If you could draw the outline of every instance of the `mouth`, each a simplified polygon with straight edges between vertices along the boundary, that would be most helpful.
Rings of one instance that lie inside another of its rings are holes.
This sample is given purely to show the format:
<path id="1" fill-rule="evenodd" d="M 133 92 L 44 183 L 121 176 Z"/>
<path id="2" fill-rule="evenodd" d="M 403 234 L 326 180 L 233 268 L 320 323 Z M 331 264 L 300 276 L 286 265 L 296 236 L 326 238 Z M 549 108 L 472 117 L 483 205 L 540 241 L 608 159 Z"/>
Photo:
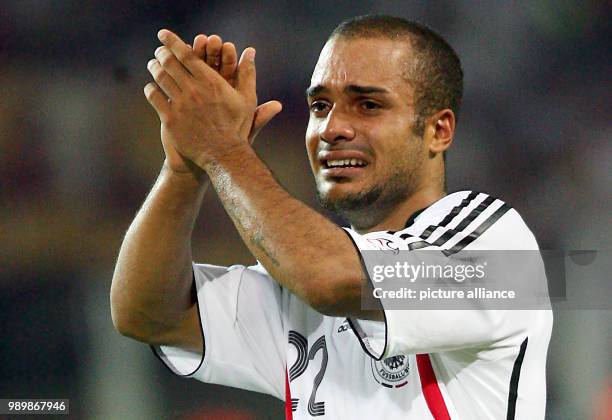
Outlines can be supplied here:
<path id="1" fill-rule="evenodd" d="M 368 166 L 366 162 L 360 159 L 354 158 L 349 159 L 336 159 L 322 160 L 323 166 L 325 169 L 338 168 L 355 168 Z"/>
<path id="2" fill-rule="evenodd" d="M 368 157 L 362 152 L 355 150 L 338 150 L 336 151 L 321 152 L 319 156 L 319 161 L 321 165 L 321 174 L 327 178 L 351 178 L 362 174 L 370 163 Z"/>

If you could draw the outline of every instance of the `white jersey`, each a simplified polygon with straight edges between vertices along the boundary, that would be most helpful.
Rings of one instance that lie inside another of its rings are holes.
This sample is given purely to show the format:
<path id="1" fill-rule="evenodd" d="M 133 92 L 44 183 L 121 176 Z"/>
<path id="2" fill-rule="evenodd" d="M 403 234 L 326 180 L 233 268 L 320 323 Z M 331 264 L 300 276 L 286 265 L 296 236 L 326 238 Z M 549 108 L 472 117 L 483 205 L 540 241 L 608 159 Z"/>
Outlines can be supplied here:
<path id="1" fill-rule="evenodd" d="M 329 418 L 333 419 L 543 419 L 545 411 L 545 361 L 552 325 L 552 313 L 547 310 L 385 310 L 386 322 L 366 321 L 321 315 L 274 281 L 261 265 L 223 267 L 194 263 L 194 275 L 205 348 L 204 356 L 165 346 L 153 349 L 174 373 L 207 382 L 266 393 L 285 401 L 287 419 Z M 517 212 L 500 200 L 481 193 L 463 191 L 448 195 L 411 218 L 404 230 L 396 232 L 373 232 L 362 235 L 346 229 L 361 252 L 383 244 L 392 248 L 409 249 L 411 244 L 432 246 L 442 250 L 471 249 L 538 250 L 536 240 Z M 543 281 L 541 270 L 519 274 L 533 277 L 533 281 Z"/>

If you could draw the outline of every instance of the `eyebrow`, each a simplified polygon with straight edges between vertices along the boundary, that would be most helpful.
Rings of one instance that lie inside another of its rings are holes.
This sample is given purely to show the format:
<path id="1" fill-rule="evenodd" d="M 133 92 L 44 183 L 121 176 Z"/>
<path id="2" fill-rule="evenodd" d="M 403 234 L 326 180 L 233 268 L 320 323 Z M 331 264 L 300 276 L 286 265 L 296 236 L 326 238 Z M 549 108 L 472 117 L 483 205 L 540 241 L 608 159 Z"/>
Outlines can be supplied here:
<path id="1" fill-rule="evenodd" d="M 347 93 L 358 94 L 368 94 L 377 93 L 386 94 L 390 92 L 388 90 L 380 87 L 372 86 L 349 85 L 343 90 Z M 322 93 L 330 91 L 328 88 L 322 85 L 316 85 L 306 89 L 305 93 L 307 97 L 312 97 L 316 95 Z"/>
<path id="2" fill-rule="evenodd" d="M 329 90 L 325 87 L 321 85 L 315 85 L 317 86 L 312 86 L 307 88 L 305 92 L 306 96 L 309 98 L 317 95 L 324 92 L 328 91 Z"/>

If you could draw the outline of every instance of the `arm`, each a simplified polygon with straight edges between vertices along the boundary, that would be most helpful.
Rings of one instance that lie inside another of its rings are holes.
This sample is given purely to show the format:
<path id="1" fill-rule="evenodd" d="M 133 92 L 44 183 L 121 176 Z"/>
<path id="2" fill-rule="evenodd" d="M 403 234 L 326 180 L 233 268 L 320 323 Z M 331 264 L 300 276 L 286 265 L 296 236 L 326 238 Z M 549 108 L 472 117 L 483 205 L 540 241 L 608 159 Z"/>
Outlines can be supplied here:
<path id="1" fill-rule="evenodd" d="M 162 142 L 166 156 L 166 161 L 157 181 L 144 204 L 131 225 L 124 239 L 117 262 L 111 288 L 111 308 L 114 325 L 120 333 L 142 341 L 157 345 L 172 345 L 199 352 L 203 350 L 203 345 L 193 288 L 192 273 L 191 236 L 207 185 L 204 172 L 176 149 L 173 130 L 168 129 L 168 120 L 162 119 Z M 199 35 L 194 41 L 194 54 L 204 64 L 216 69 L 230 85 L 234 81 L 237 58 L 233 44 L 223 43 L 219 37 Z M 150 103 L 169 103 L 168 99 L 178 100 L 180 93 L 157 60 L 151 60 L 148 66 L 157 83 L 147 85 L 145 92 Z M 279 110 L 267 102 L 256 109 L 249 137 L 251 141 L 257 133 Z M 155 55 L 163 55 L 159 48 Z"/>
<path id="2" fill-rule="evenodd" d="M 339 227 L 317 212 L 292 197 L 280 186 L 266 166 L 249 146 L 245 146 L 209 164 L 205 168 L 217 193 L 246 245 L 252 253 L 264 266 L 276 281 L 321 313 L 332 316 L 358 316 L 362 318 L 382 320 L 382 313 L 361 310 L 361 297 L 362 285 L 365 280 L 359 257 L 350 239 Z"/>
<path id="3" fill-rule="evenodd" d="M 238 66 L 236 90 L 226 85 L 218 75 L 196 61 L 183 41 L 169 31 L 160 31 L 160 38 L 172 56 L 166 60 L 169 66 L 173 59 L 183 64 L 185 70 L 173 72 L 172 77 L 183 91 L 191 92 L 189 97 L 175 109 L 159 106 L 160 118 L 177 119 L 175 130 L 185 133 L 175 147 L 201 168 L 207 172 L 224 206 L 249 249 L 277 281 L 312 307 L 325 314 L 338 316 L 355 315 L 365 318 L 382 319 L 382 312 L 361 312 L 361 287 L 365 280 L 358 255 L 350 240 L 340 229 L 317 212 L 291 197 L 276 181 L 264 163 L 257 157 L 244 135 L 244 127 L 251 119 L 256 100 L 254 50 L 246 50 Z M 205 141 L 192 141 L 201 137 L 203 132 L 207 134 Z"/>
<path id="4" fill-rule="evenodd" d="M 111 288 L 111 306 L 114 325 L 120 333 L 151 344 L 172 344 L 200 352 L 203 346 L 195 304 L 192 298 L 191 235 L 206 187 L 203 175 L 175 172 L 166 163 L 155 185 L 131 225 L 123 241 L 116 265 Z"/>

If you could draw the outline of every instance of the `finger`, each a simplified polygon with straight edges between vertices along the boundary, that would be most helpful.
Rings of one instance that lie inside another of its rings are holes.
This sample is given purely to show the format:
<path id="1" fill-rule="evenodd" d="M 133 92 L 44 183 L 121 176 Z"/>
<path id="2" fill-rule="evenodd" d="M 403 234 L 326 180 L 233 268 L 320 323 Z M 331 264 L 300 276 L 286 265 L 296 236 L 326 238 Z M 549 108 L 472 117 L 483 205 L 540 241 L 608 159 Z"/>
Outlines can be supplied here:
<path id="1" fill-rule="evenodd" d="M 236 49 L 233 43 L 227 42 L 223 44 L 221 52 L 221 64 L 219 72 L 223 78 L 229 82 L 234 87 L 237 62 L 237 56 Z"/>
<path id="2" fill-rule="evenodd" d="M 161 67 L 174 81 L 178 87 L 182 86 L 184 87 L 191 80 L 191 75 L 188 71 L 172 52 L 169 48 L 162 46 L 156 49 L 154 54 Z"/>
<path id="3" fill-rule="evenodd" d="M 158 86 L 155 83 L 151 82 L 144 86 L 144 93 L 147 100 L 152 106 L 155 110 L 162 121 L 166 118 L 170 111 L 170 105 L 166 96 Z"/>
<path id="4" fill-rule="evenodd" d="M 256 103 L 256 74 L 254 58 L 255 60 L 255 49 L 250 47 L 243 51 L 238 65 L 236 87 L 239 92 L 249 100 Z"/>
<path id="5" fill-rule="evenodd" d="M 252 141 L 262 128 L 270 122 L 278 113 L 282 111 L 282 104 L 278 101 L 270 101 L 258 106 L 256 110 L 252 129 L 249 138 Z"/>
<path id="6" fill-rule="evenodd" d="M 163 29 L 158 32 L 158 37 L 161 42 L 184 68 L 195 77 L 199 79 L 205 79 L 207 74 L 205 69 L 206 67 L 196 55 L 190 46 L 185 43 L 180 37 L 168 30 Z M 169 72 L 180 86 L 182 82 L 176 78 L 173 73 Z M 164 62 L 160 59 L 161 64 L 165 67 Z"/>
<path id="7" fill-rule="evenodd" d="M 208 41 L 208 37 L 207 36 L 203 34 L 198 34 L 194 39 L 193 46 L 193 50 L 197 57 L 201 59 L 205 59 L 205 53 L 206 45 Z"/>
<path id="8" fill-rule="evenodd" d="M 208 65 L 215 70 L 219 70 L 221 62 L 221 51 L 223 43 L 221 38 L 217 35 L 213 35 L 209 37 L 208 42 L 206 46 L 206 53 L 205 60 Z"/>
<path id="9" fill-rule="evenodd" d="M 163 69 L 161 65 L 157 59 L 153 59 L 148 62 L 147 67 L 154 79 L 157 84 L 169 98 L 176 98 L 181 94 L 181 90 L 176 83 L 168 73 Z"/>

